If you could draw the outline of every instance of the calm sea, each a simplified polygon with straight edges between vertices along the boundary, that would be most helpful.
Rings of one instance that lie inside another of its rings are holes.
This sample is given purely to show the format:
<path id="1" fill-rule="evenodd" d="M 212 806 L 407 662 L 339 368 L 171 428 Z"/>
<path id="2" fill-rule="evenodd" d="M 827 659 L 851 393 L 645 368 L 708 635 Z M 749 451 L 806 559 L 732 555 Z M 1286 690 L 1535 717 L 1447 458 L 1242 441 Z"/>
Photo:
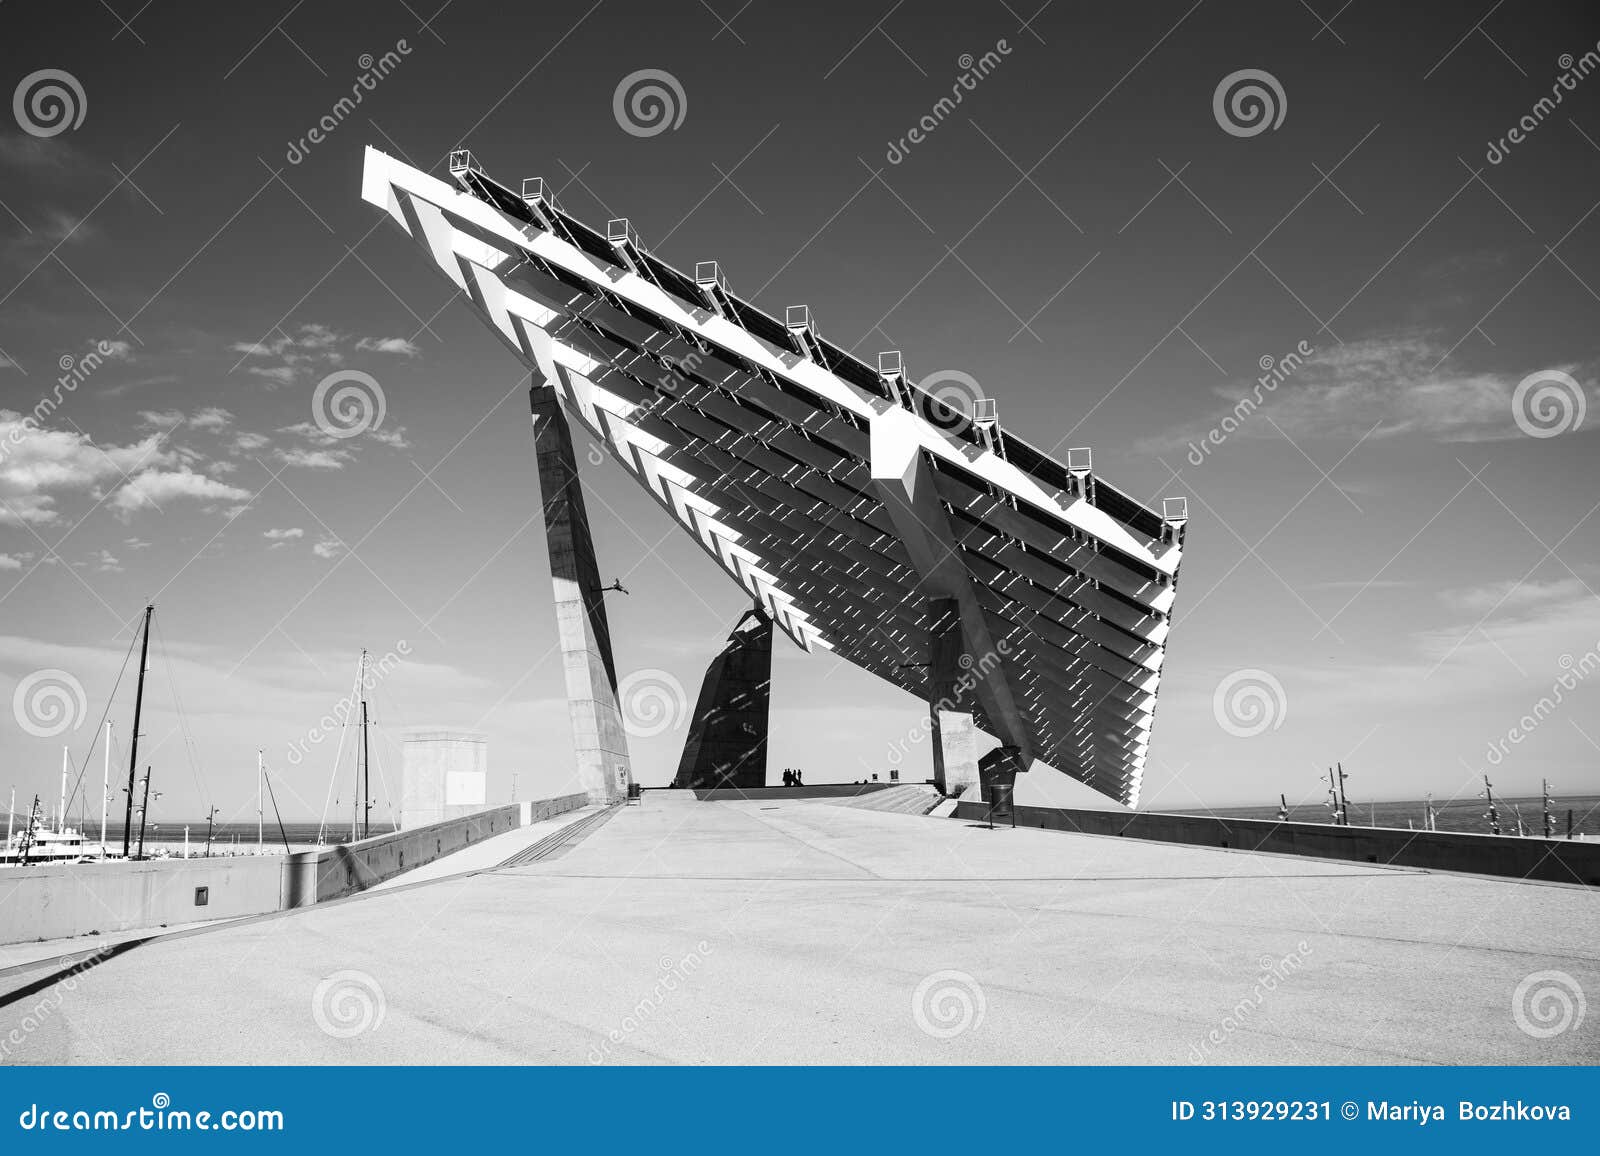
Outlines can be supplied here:
<path id="1" fill-rule="evenodd" d="M 1355 799 L 1350 806 L 1351 825 L 1423 829 L 1425 804 L 1423 800 L 1366 803 Z M 1566 836 L 1569 810 L 1573 833 L 1594 837 L 1600 834 L 1600 794 L 1554 797 L 1550 803 L 1555 836 Z M 1491 833 L 1485 800 L 1475 797 L 1448 801 L 1434 800 L 1435 823 L 1438 830 Z M 1516 835 L 1519 811 L 1525 833 L 1538 836 L 1543 831 L 1542 800 L 1538 797 L 1510 797 L 1496 800 L 1502 834 Z M 1276 805 L 1209 808 L 1160 808 L 1169 813 L 1197 814 L 1246 819 L 1276 819 L 1279 809 Z M 1329 823 L 1330 811 L 1324 803 L 1290 805 L 1288 819 L 1295 822 Z"/>
<path id="2" fill-rule="evenodd" d="M 293 846 L 313 845 L 318 842 L 319 824 L 315 822 L 284 822 L 281 836 L 276 822 L 269 821 L 263 828 L 266 850 L 281 849 L 285 838 Z M 214 848 L 237 843 L 241 849 L 254 849 L 257 838 L 257 824 L 251 823 L 219 823 L 214 826 L 212 836 Z M 153 822 L 145 829 L 146 847 L 155 842 L 164 845 L 182 844 L 185 822 L 167 820 L 157 824 Z M 349 821 L 347 817 L 342 826 L 330 825 L 321 831 L 324 844 L 344 844 L 352 841 Z M 187 821 L 190 845 L 197 848 L 204 844 L 207 832 L 206 821 L 202 819 Z M 108 843 L 119 847 L 122 839 L 121 824 L 110 824 L 108 828 Z M 371 835 L 387 834 L 395 829 L 393 824 L 373 821 L 370 831 Z M 86 833 L 93 839 L 98 839 L 98 824 L 90 822 Z M 139 837 L 136 823 L 132 832 L 135 840 Z"/>

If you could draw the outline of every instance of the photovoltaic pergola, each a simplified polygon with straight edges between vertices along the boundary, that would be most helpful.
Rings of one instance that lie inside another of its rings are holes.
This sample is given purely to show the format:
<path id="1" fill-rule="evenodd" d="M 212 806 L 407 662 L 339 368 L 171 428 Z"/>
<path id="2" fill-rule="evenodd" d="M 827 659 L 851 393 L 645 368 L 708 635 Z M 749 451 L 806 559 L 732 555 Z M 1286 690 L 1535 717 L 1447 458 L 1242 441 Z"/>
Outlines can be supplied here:
<path id="1" fill-rule="evenodd" d="M 1169 498 L 1158 514 L 1096 476 L 1087 450 L 1069 450 L 1065 464 L 1002 429 L 992 402 L 979 401 L 970 413 L 917 386 L 896 351 L 867 364 L 822 336 L 808 307 L 790 306 L 781 320 L 734 293 L 715 261 L 700 262 L 690 276 L 652 254 L 625 218 L 596 231 L 563 209 L 542 180 L 528 179 L 517 192 L 487 176 L 466 151 L 450 156 L 451 185 L 369 147 L 362 193 L 407 232 L 517 356 L 556 390 L 565 413 L 583 425 L 800 649 L 830 651 L 921 698 L 932 698 L 929 603 L 953 608 L 968 710 L 978 726 L 1014 748 L 1024 770 L 1035 758 L 1130 806 L 1138 802 L 1183 545 L 1186 502 Z"/>

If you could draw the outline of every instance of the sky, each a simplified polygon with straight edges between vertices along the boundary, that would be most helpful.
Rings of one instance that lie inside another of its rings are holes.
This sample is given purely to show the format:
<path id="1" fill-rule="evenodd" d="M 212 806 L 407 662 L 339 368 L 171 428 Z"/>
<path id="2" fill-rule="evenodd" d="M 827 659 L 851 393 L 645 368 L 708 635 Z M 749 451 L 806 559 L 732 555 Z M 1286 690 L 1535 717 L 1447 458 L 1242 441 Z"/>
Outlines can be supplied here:
<path id="1" fill-rule="evenodd" d="M 140 763 L 153 766 L 153 817 L 254 820 L 258 748 L 286 819 L 350 815 L 350 730 L 323 721 L 349 691 L 361 649 L 386 662 L 373 695 L 377 820 L 398 804 L 401 731 L 450 726 L 488 734 L 491 802 L 575 789 L 522 368 L 360 192 L 361 151 L 370 144 L 441 176 L 449 149 L 465 146 L 505 184 L 541 175 L 591 224 L 626 215 L 652 250 L 680 267 L 715 258 L 736 288 L 770 311 L 805 302 L 825 334 L 864 357 L 900 348 L 912 378 L 959 371 L 997 402 L 1001 422 L 1043 449 L 1092 446 L 1098 473 L 1146 502 L 1187 495 L 1191 515 L 1142 804 L 1165 809 L 1320 798 L 1319 773 L 1342 761 L 1352 800 L 1471 796 L 1487 772 L 1499 793 L 1600 793 L 1600 338 L 1600 55 L 1600 12 L 1585 4 L 1150 3 L 660 3 L 216 5 L 10 1 L 0 8 L 0 76 L 14 97 L 0 128 L 0 705 L 0 798 L 54 800 L 66 743 L 82 811 L 99 809 L 102 716 L 125 776 L 139 616 L 156 603 Z M 649 786 L 671 779 L 704 668 L 745 607 L 740 590 L 608 459 L 583 466 L 602 571 L 629 589 L 608 599 L 619 673 L 667 692 L 668 711 L 631 736 L 636 777 Z M 769 772 L 798 765 L 809 782 L 929 774 L 921 704 L 861 670 L 776 644 Z M 383 419 L 355 438 L 318 425 L 317 385 L 344 370 L 376 382 Z M 630 110 L 625 81 L 644 70 L 667 74 L 668 124 Z M 1019 801 L 1098 798 L 1041 766 L 1019 786 Z"/>

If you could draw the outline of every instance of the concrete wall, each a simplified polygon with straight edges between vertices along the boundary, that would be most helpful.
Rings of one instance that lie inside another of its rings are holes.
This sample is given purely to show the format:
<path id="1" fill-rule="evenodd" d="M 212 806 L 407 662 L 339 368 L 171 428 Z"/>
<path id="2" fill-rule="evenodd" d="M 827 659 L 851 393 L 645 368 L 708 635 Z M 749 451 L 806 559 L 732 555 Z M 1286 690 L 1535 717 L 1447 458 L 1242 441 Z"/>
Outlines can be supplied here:
<path id="1" fill-rule="evenodd" d="M 1166 814 L 1017 806 L 1016 825 L 1202 846 L 1229 848 L 1539 880 L 1600 886 L 1600 843 L 1451 832 L 1431 832 Z M 986 820 L 988 810 L 985 802 L 960 802 L 953 817 L 965 820 Z"/>
<path id="2" fill-rule="evenodd" d="M 489 838 L 587 805 L 587 796 L 580 793 L 543 801 L 509 804 L 411 830 L 404 830 L 345 845 L 291 855 L 285 869 L 285 908 L 305 906 L 355 893 L 411 869 Z"/>
<path id="3" fill-rule="evenodd" d="M 349 895 L 486 838 L 586 806 L 587 796 L 580 793 L 547 800 L 511 804 L 410 831 L 400 831 L 351 844 L 295 854 L 202 859 L 43 865 L 0 870 L 0 943 L 16 943 L 270 913 Z M 196 887 L 208 888 L 206 906 L 196 905 Z"/>
<path id="4" fill-rule="evenodd" d="M 257 914 L 279 910 L 284 900 L 284 856 L 275 856 L 43 865 L 0 870 L 0 944 L 48 939 Z M 196 887 L 208 888 L 206 906 L 196 905 Z"/>

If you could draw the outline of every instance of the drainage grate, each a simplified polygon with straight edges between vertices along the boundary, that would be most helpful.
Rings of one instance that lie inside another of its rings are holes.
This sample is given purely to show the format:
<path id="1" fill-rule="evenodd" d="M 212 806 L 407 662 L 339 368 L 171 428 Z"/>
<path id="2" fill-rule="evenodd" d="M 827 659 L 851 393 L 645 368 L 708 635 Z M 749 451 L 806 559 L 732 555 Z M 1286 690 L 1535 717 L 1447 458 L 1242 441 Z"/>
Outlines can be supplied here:
<path id="1" fill-rule="evenodd" d="M 619 807 L 610 806 L 575 822 L 537 841 L 500 864 L 501 868 L 525 865 L 560 857 L 614 816 Z"/>

